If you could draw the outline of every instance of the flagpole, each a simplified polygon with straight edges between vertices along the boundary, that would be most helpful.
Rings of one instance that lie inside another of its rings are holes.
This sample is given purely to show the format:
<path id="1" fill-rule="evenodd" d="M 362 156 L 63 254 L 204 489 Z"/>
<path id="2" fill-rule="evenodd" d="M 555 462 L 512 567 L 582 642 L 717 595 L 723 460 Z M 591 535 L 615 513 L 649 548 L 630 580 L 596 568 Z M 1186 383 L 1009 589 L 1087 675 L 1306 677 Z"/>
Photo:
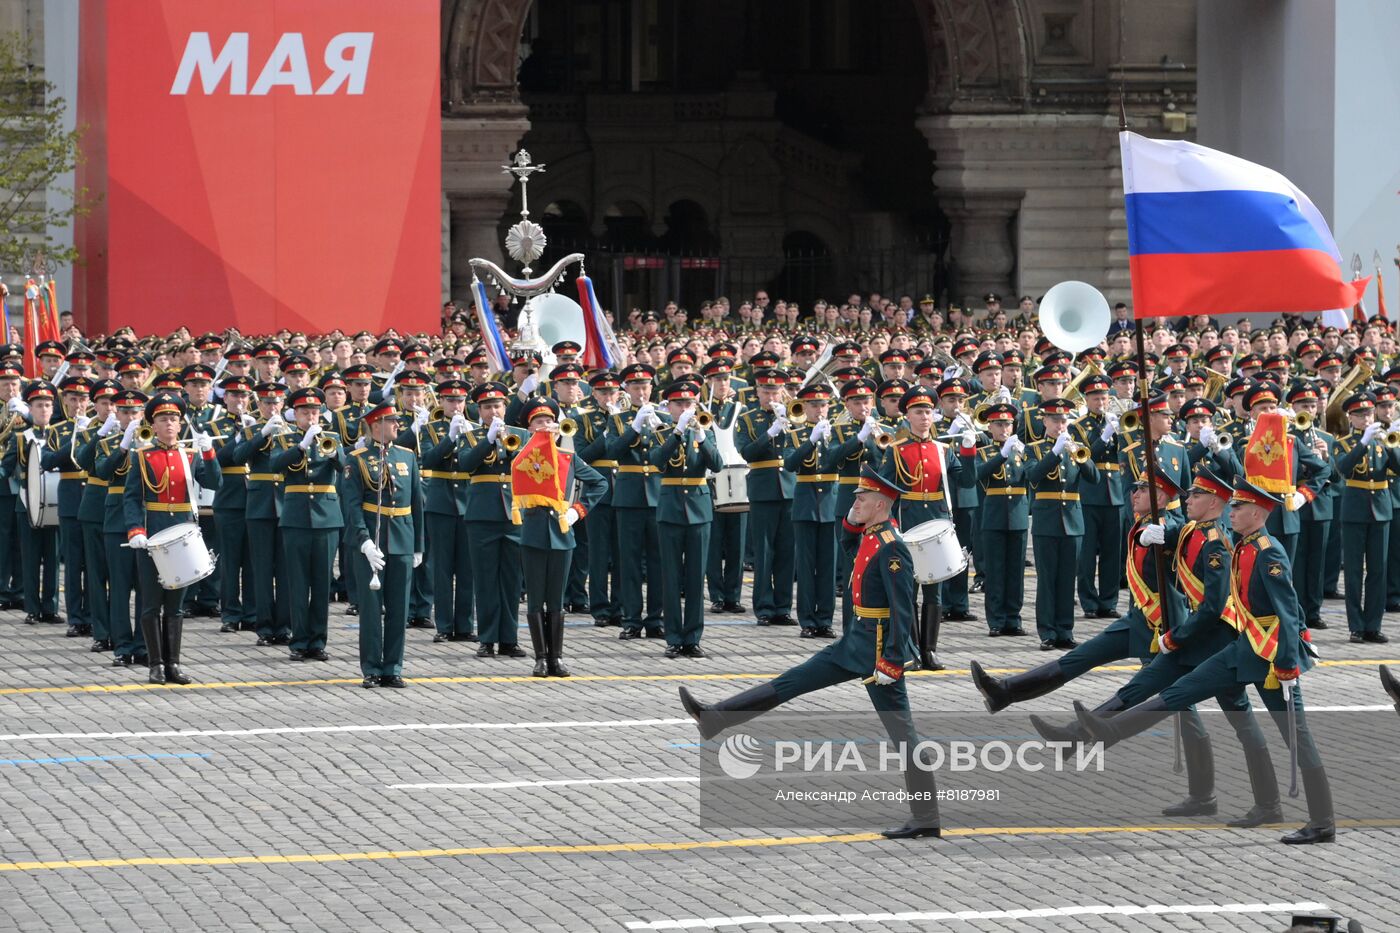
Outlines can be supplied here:
<path id="1" fill-rule="evenodd" d="M 1143 321 L 1138 316 L 1138 309 L 1134 307 L 1136 359 L 1139 372 L 1138 386 L 1140 422 L 1143 428 L 1146 471 L 1151 488 L 1149 498 L 1150 516 L 1153 524 L 1161 524 L 1162 520 L 1157 500 L 1158 479 L 1158 467 L 1150 414 L 1148 410 L 1149 394 L 1149 383 Z M 1152 545 L 1162 619 L 1162 628 L 1164 632 L 1170 629 L 1170 600 L 1166 598 L 1168 583 L 1164 545 Z M 1119 96 L 1119 125 L 1120 133 L 1128 131 L 1123 91 L 1120 81 Z"/>

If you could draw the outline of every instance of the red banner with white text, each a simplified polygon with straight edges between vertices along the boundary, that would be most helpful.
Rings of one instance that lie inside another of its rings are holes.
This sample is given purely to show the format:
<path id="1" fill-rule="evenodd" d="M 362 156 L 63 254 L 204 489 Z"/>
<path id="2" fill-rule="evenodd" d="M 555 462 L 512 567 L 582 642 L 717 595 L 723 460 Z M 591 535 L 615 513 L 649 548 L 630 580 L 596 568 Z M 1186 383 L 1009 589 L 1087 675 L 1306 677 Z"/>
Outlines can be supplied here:
<path id="1" fill-rule="evenodd" d="M 82 0 L 78 122 L 87 126 L 80 182 L 104 197 L 80 223 L 76 239 L 85 261 L 76 271 L 74 310 L 89 332 L 106 332 L 127 323 L 142 333 L 165 333 L 185 324 L 195 333 L 235 326 L 245 334 L 287 329 L 318 333 L 330 330 L 437 329 L 440 300 L 441 225 L 439 47 L 440 0 Z"/>

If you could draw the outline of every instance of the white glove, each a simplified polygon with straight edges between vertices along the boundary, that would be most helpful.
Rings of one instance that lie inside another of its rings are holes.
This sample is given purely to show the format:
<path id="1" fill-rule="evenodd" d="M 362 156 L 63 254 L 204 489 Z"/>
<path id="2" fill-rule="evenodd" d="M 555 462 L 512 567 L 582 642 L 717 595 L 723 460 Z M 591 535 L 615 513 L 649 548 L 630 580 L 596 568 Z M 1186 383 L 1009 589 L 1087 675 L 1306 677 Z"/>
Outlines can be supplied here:
<path id="1" fill-rule="evenodd" d="M 967 430 L 962 433 L 960 440 L 962 448 L 975 448 L 977 445 L 977 435 L 975 431 L 971 430 Z"/>
<path id="2" fill-rule="evenodd" d="M 359 450 L 365 449 L 368 444 L 368 435 L 361 435 L 354 446 L 354 449 Z"/>
<path id="3" fill-rule="evenodd" d="M 381 390 L 381 398 L 388 397 L 391 395 L 397 377 L 403 370 L 405 366 L 404 360 L 400 359 L 391 369 L 387 378 Z"/>
<path id="4" fill-rule="evenodd" d="M 963 369 L 960 365 L 954 364 L 944 369 L 942 374 L 944 382 L 946 381 L 958 378 L 962 375 Z"/>
<path id="5" fill-rule="evenodd" d="M 1152 523 L 1144 526 L 1141 530 L 1139 536 L 1140 542 L 1145 545 L 1163 545 L 1165 542 L 1165 526 L 1159 523 Z"/>
<path id="6" fill-rule="evenodd" d="M 1106 418 L 1105 423 L 1100 436 L 1103 442 L 1108 443 L 1117 433 L 1119 426 L 1119 419 L 1117 415 L 1109 414 Z"/>
<path id="7" fill-rule="evenodd" d="M 81 415 L 75 418 L 76 431 L 80 431 L 84 430 L 92 423 L 93 417 Z"/>
<path id="8" fill-rule="evenodd" d="M 213 441 L 210 435 L 206 433 L 198 431 L 192 431 L 192 438 L 195 450 L 201 454 L 213 449 Z"/>
<path id="9" fill-rule="evenodd" d="M 1010 459 L 1018 450 L 1022 445 L 1018 438 L 1011 436 L 1004 443 L 1000 450 L 1001 456 L 1005 459 Z"/>
<path id="10" fill-rule="evenodd" d="M 1167 638 L 1167 632 L 1163 632 L 1159 634 L 1158 643 L 1158 647 L 1161 654 L 1169 654 L 1174 650 Z"/>
<path id="11" fill-rule="evenodd" d="M 429 422 L 429 410 L 424 406 L 419 406 L 414 409 L 414 416 L 411 427 L 416 434 Z"/>
<path id="12" fill-rule="evenodd" d="M 257 421 L 256 417 L 249 413 L 246 412 L 239 416 L 239 422 L 244 427 L 252 427 L 256 425 Z"/>
<path id="13" fill-rule="evenodd" d="M 649 420 L 650 413 L 653 411 L 654 406 L 648 403 L 640 407 L 633 419 L 631 425 L 632 429 L 639 434 L 643 432 L 645 426 Z"/>
<path id="14" fill-rule="evenodd" d="M 941 423 L 943 420 L 943 415 L 941 411 L 935 410 L 932 416 L 932 423 L 936 425 Z"/>
<path id="15" fill-rule="evenodd" d="M 332 422 L 332 412 L 328 409 L 323 409 L 320 418 L 328 423 Z"/>
<path id="16" fill-rule="evenodd" d="M 500 418 L 496 418 L 491 424 L 487 432 L 486 438 L 489 443 L 495 443 L 500 435 L 504 425 L 504 421 Z"/>
<path id="17" fill-rule="evenodd" d="M 361 552 L 365 556 L 372 571 L 377 572 L 383 569 L 385 565 L 384 553 L 380 550 L 372 539 L 367 539 L 360 547 Z"/>
<path id="18" fill-rule="evenodd" d="M 829 421 L 822 419 L 813 427 L 810 438 L 813 443 L 829 440 L 831 433 L 831 426 Z"/>
<path id="19" fill-rule="evenodd" d="M 564 517 L 566 527 L 572 528 L 580 518 L 580 516 L 576 508 L 571 507 L 565 512 Z"/>
<path id="20" fill-rule="evenodd" d="M 878 425 L 877 421 L 873 415 L 868 415 L 857 435 L 858 440 L 862 443 L 866 442 L 875 431 Z"/>
<path id="21" fill-rule="evenodd" d="M 520 385 L 517 394 L 522 400 L 526 398 L 538 388 L 539 384 L 539 379 L 537 373 L 532 372 L 526 376 Z"/>
<path id="22" fill-rule="evenodd" d="M 119 426 L 119 422 L 115 413 L 110 413 L 98 431 L 98 437 L 106 437 L 116 432 Z"/>
<path id="23" fill-rule="evenodd" d="M 412 565 L 415 570 L 420 567 L 424 558 L 424 554 L 421 552 L 414 552 L 413 557 Z"/>
<path id="24" fill-rule="evenodd" d="M 1200 443 L 1208 447 L 1213 446 L 1216 439 L 1216 433 L 1214 428 L 1208 421 L 1201 429 L 1199 436 Z"/>
<path id="25" fill-rule="evenodd" d="M 1052 449 L 1054 454 L 1058 456 L 1063 453 L 1070 441 L 1070 437 L 1067 430 L 1063 430 L 1058 434 Z"/>
<path id="26" fill-rule="evenodd" d="M 1382 429 L 1380 424 L 1374 422 L 1368 426 L 1363 433 L 1361 441 L 1363 446 L 1369 445 L 1380 433 Z"/>
<path id="27" fill-rule="evenodd" d="M 890 685 L 896 682 L 896 678 L 884 673 L 877 669 L 874 673 L 874 682 L 878 685 L 883 686 Z"/>
<path id="28" fill-rule="evenodd" d="M 1289 496 L 1292 511 L 1297 511 L 1307 504 L 1307 498 L 1302 492 L 1294 491 Z"/>
<path id="29" fill-rule="evenodd" d="M 788 421 L 786 417 L 778 417 L 774 422 L 766 431 L 768 438 L 776 438 L 788 429 Z"/>
<path id="30" fill-rule="evenodd" d="M 450 422 L 448 432 L 449 438 L 455 441 L 467 428 L 467 420 L 463 414 L 459 412 L 453 416 Z"/>
<path id="31" fill-rule="evenodd" d="M 284 419 L 280 413 L 274 413 L 267 421 L 261 430 L 262 437 L 268 437 L 278 432 L 285 423 Z"/>
<path id="32" fill-rule="evenodd" d="M 293 408 L 289 408 L 284 410 L 281 414 L 282 419 L 288 424 L 290 425 L 295 423 L 295 412 Z"/>
<path id="33" fill-rule="evenodd" d="M 136 436 L 140 426 L 140 423 L 138 419 L 133 418 L 126 428 L 120 443 L 121 448 L 129 451 L 136 441 Z"/>
<path id="34" fill-rule="evenodd" d="M 390 369 L 389 377 L 391 380 L 396 378 L 401 373 L 405 367 L 405 361 L 401 359 Z"/>
<path id="35" fill-rule="evenodd" d="M 148 541 L 147 536 L 143 534 L 138 534 L 131 537 L 128 542 L 128 547 L 132 549 L 146 550 Z"/>
<path id="36" fill-rule="evenodd" d="M 307 429 L 302 439 L 297 446 L 304 451 L 309 450 L 315 441 L 316 437 L 321 433 L 322 429 L 319 424 L 313 423 Z"/>
<path id="37" fill-rule="evenodd" d="M 17 396 L 8 401 L 7 410 L 11 413 L 29 416 L 29 408 L 26 402 L 21 398 Z"/>
<path id="38" fill-rule="evenodd" d="M 694 416 L 694 409 L 685 409 L 677 419 L 675 429 L 677 433 L 684 432 Z"/>

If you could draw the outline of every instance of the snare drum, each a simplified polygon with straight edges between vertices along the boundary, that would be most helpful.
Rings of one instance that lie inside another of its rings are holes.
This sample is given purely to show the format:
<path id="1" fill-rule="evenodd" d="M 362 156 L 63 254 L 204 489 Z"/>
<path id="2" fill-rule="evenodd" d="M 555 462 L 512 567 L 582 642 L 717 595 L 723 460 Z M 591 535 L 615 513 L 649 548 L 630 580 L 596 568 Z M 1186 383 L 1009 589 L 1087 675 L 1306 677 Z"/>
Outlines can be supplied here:
<path id="1" fill-rule="evenodd" d="M 921 585 L 943 582 L 966 570 L 968 566 L 968 553 L 959 545 L 954 522 L 948 519 L 935 519 L 917 525 L 903 533 L 904 540 L 911 554 L 915 579 Z"/>
<path id="2" fill-rule="evenodd" d="M 744 464 L 724 466 L 714 477 L 713 508 L 719 512 L 747 512 L 750 508 L 748 497 L 746 479 L 749 468 Z"/>
<path id="3" fill-rule="evenodd" d="M 191 522 L 183 522 L 158 532 L 148 540 L 146 549 L 155 566 L 158 579 L 162 587 L 168 590 L 183 589 L 211 575 L 214 570 L 214 560 L 203 539 L 198 524 Z"/>

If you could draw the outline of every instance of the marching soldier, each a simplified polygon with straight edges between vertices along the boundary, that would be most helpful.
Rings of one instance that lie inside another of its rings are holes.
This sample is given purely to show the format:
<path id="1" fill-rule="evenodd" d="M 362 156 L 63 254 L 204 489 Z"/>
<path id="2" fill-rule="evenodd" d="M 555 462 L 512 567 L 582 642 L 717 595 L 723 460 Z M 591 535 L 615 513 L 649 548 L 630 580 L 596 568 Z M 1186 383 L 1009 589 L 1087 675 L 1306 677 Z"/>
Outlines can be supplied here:
<path id="1" fill-rule="evenodd" d="M 852 576 L 844 598 L 852 606 L 853 623 L 845 628 L 841 638 L 775 679 L 714 704 L 701 704 L 682 686 L 679 692 L 683 708 L 696 722 L 702 738 L 708 740 L 720 732 L 804 694 L 862 677 L 871 701 L 904 757 L 903 768 L 912 818 L 902 826 L 882 833 L 887 838 L 897 839 L 941 836 L 933 772 L 911 759 L 920 741 L 913 723 L 903 674 L 918 663 L 914 634 L 915 618 L 912 558 L 891 515 L 893 504 L 905 490 L 867 464 L 863 469 L 853 508 L 843 521 L 843 547 L 854 551 Z M 931 425 L 931 399 L 927 418 Z"/>
<path id="2" fill-rule="evenodd" d="M 468 426 L 465 409 L 469 387 L 457 378 L 438 383 L 437 394 L 444 418 L 430 422 L 423 428 L 421 465 L 426 479 L 425 502 L 426 537 L 434 549 L 432 564 L 434 620 L 436 628 L 434 643 L 478 640 L 475 633 L 474 596 L 468 529 L 465 519 L 471 476 L 456 469 L 463 443 L 461 439 Z"/>
<path id="3" fill-rule="evenodd" d="M 832 426 L 827 416 L 831 392 L 826 384 L 815 380 L 796 393 L 803 409 L 803 422 L 793 429 L 790 436 L 791 447 L 783 457 L 783 469 L 796 478 L 792 502 L 794 565 L 796 575 L 798 620 L 803 638 L 834 638 L 833 624 L 835 591 L 836 511 L 837 476 L 826 467 L 826 453 L 831 443 Z"/>
<path id="4" fill-rule="evenodd" d="M 518 645 L 518 607 L 521 593 L 520 530 L 511 520 L 511 462 L 524 437 L 505 425 L 508 390 L 503 383 L 492 381 L 475 387 L 471 396 L 481 419 L 480 427 L 466 429 L 455 471 L 470 475 L 465 511 L 473 585 L 480 642 L 476 655 L 480 658 L 497 657 L 526 657 L 525 651 Z"/>
<path id="5" fill-rule="evenodd" d="M 146 403 L 145 420 L 154 433 L 151 445 L 132 449 L 122 497 L 128 547 L 136 551 L 135 560 L 141 603 L 140 625 L 148 659 L 150 684 L 189 684 L 191 680 L 180 667 L 183 620 L 181 610 L 185 588 L 167 589 L 159 581 L 155 564 L 146 550 L 149 537 L 182 523 L 197 524 L 196 485 L 216 490 L 222 478 L 209 435 L 195 431 L 192 438 L 193 458 L 179 444 L 187 411 L 182 397 L 162 392 Z M 134 422 L 127 426 L 122 442 L 134 439 L 140 426 Z"/>
<path id="6" fill-rule="evenodd" d="M 281 383 L 261 382 L 254 389 L 261 418 L 259 425 L 244 428 L 241 439 L 229 457 L 234 465 L 245 467 L 246 495 L 245 532 L 250 542 L 254 542 L 251 565 L 258 646 L 287 646 L 291 641 L 290 605 L 287 599 L 283 542 L 278 530 L 282 502 L 284 475 L 271 469 L 272 458 L 286 449 L 289 429 L 283 416 L 284 387 Z"/>
<path id="7" fill-rule="evenodd" d="M 1100 481 L 1082 486 L 1080 503 L 1084 521 L 1084 531 L 1078 565 L 1078 593 L 1081 608 L 1086 618 L 1117 619 L 1118 585 L 1123 564 L 1123 537 L 1121 529 L 1124 500 L 1118 450 L 1118 416 L 1107 410 L 1111 383 L 1104 377 L 1090 375 L 1081 382 L 1080 389 L 1087 410 L 1085 415 L 1070 424 L 1071 435 L 1077 443 L 1089 448 L 1096 468 L 1100 473 Z"/>
<path id="8" fill-rule="evenodd" d="M 1291 451 L 1291 461 L 1286 475 L 1292 478 L 1293 487 L 1282 491 L 1284 495 L 1284 508 L 1268 513 L 1269 531 L 1282 545 L 1289 556 L 1290 565 L 1295 554 L 1301 525 L 1299 513 L 1306 504 L 1319 496 L 1329 477 L 1329 467 L 1318 455 L 1316 450 L 1301 443 L 1295 436 L 1287 446 Z M 1244 393 L 1244 404 L 1255 424 L 1264 415 L 1277 412 L 1280 390 L 1270 382 L 1261 382 L 1254 385 Z"/>
<path id="9" fill-rule="evenodd" d="M 975 472 L 983 497 L 978 513 L 978 525 L 975 531 L 979 538 L 983 565 L 982 574 L 995 584 L 984 589 L 989 636 L 1025 636 L 1022 620 L 1026 542 L 1030 511 L 1025 482 L 1025 445 L 1013 434 L 1020 407 L 1008 401 L 990 404 L 986 412 L 990 442 L 978 447 L 975 457 L 963 456 L 963 470 Z"/>
<path id="10" fill-rule="evenodd" d="M 402 672 L 412 572 L 421 563 L 424 545 L 423 497 L 418 472 L 418 458 L 413 452 L 394 443 L 402 430 L 393 401 L 388 399 L 367 411 L 361 419 L 367 431 L 367 445 L 353 452 L 345 469 L 343 513 L 348 536 L 359 554 L 355 578 L 359 585 L 360 626 L 359 640 L 362 687 L 406 688 Z"/>
<path id="11" fill-rule="evenodd" d="M 1387 552 L 1393 515 L 1390 477 L 1400 475 L 1400 448 L 1387 448 L 1380 442 L 1386 428 L 1374 420 L 1374 398 L 1369 393 L 1357 392 L 1342 403 L 1351 429 L 1338 439 L 1336 467 L 1345 480 L 1340 506 L 1346 603 L 1351 643 L 1385 643 L 1389 638 L 1380 631 L 1386 595 Z"/>
<path id="12" fill-rule="evenodd" d="M 754 574 L 753 598 L 757 625 L 792 625 L 791 604 L 795 571 L 792 517 L 792 501 L 796 485 L 794 474 L 782 469 L 783 458 L 792 447 L 789 421 L 783 403 L 787 378 L 781 369 L 769 368 L 756 371 L 753 378 L 757 396 L 755 407 L 740 415 L 734 441 L 749 467 L 747 481 Z"/>
<path id="13" fill-rule="evenodd" d="M 902 529 L 911 529 L 930 520 L 952 520 L 952 488 L 976 483 L 975 474 L 962 470 L 962 460 L 947 446 L 931 434 L 937 421 L 933 394 L 926 388 L 917 386 L 908 390 L 899 402 L 908 427 L 886 450 L 879 472 L 893 486 L 903 488 L 897 504 L 896 517 Z M 921 588 L 919 623 L 915 633 L 920 664 L 924 670 L 943 670 L 936 653 L 941 622 L 939 607 L 939 584 L 924 584 Z M 977 435 L 970 428 L 961 434 L 959 453 L 965 455 L 975 454 Z"/>
<path id="14" fill-rule="evenodd" d="M 223 478 L 213 502 L 214 527 L 219 540 L 221 633 L 255 630 L 257 621 L 255 605 L 252 549 L 246 522 L 248 499 L 247 466 L 234 463 L 233 454 L 248 430 L 257 425 L 257 420 L 248 410 L 253 388 L 253 381 L 247 376 L 229 376 L 221 381 L 222 411 L 209 422 L 209 432 L 214 436 L 216 453 Z"/>
<path id="15" fill-rule="evenodd" d="M 337 435 L 322 428 L 321 409 L 325 397 L 320 389 L 307 386 L 293 392 L 288 399 L 296 419 L 296 428 L 287 436 L 290 442 L 270 459 L 270 470 L 285 477 L 279 526 L 286 562 L 287 599 L 292 632 L 289 649 L 290 660 L 330 660 L 325 650 L 329 627 L 329 603 L 334 557 L 344 524 L 337 482 L 344 454 Z"/>
<path id="16" fill-rule="evenodd" d="M 1199 700 L 1229 692 L 1243 696 L 1243 687 L 1251 683 L 1278 725 L 1286 743 L 1295 743 L 1309 812 L 1308 824 L 1282 837 L 1284 844 L 1308 844 L 1334 841 L 1335 827 L 1330 789 L 1323 764 L 1307 725 L 1299 676 L 1313 665 L 1308 632 L 1299 613 L 1286 551 L 1265 529 L 1269 512 L 1283 504 L 1281 499 L 1241 478 L 1236 481 L 1231 504 L 1230 521 L 1236 536 L 1232 554 L 1230 607 L 1235 614 L 1239 634 L 1233 642 L 1153 698 L 1106 718 L 1074 703 L 1081 725 L 1095 739 L 1111 744 L 1141 732 L 1174 711 L 1184 710 Z"/>
<path id="17" fill-rule="evenodd" d="M 588 560 L 589 609 L 596 627 L 621 624 L 620 579 L 621 572 L 615 510 L 613 504 L 616 462 L 608 456 L 608 421 L 618 406 L 617 397 L 620 386 L 617 375 L 604 369 L 588 378 L 591 394 L 586 404 L 580 406 L 579 436 L 575 443 L 579 456 L 608 482 L 608 490 L 590 511 L 587 524 L 589 537 Z"/>
<path id="18" fill-rule="evenodd" d="M 1075 407 L 1065 399 L 1054 398 L 1041 403 L 1039 411 L 1044 436 L 1028 445 L 1026 475 L 1032 499 L 1031 509 L 1033 553 L 1037 578 L 1036 621 L 1041 650 L 1072 649 L 1079 644 L 1073 637 L 1074 617 L 1074 587 L 1078 566 L 1078 554 L 1084 531 L 1081 495 L 1083 484 L 1099 482 L 1101 475 L 1093 461 L 1091 449 L 1074 443 L 1068 430 L 1068 417 Z"/>
<path id="19" fill-rule="evenodd" d="M 657 562 L 659 551 L 656 522 L 656 509 L 659 486 L 656 469 L 648 460 L 656 440 L 653 422 L 661 420 L 650 400 L 655 371 L 645 364 L 633 364 L 622 371 L 620 376 L 632 405 L 632 417 L 622 413 L 612 414 L 609 425 L 608 458 L 617 463 L 612 497 L 618 541 L 626 544 L 627 552 L 619 552 L 623 619 L 619 638 L 625 640 L 641 637 L 644 629 L 647 637 L 663 637 L 661 601 L 665 574 Z M 646 602 L 643 608 L 643 584 L 645 580 Z"/>
<path id="20" fill-rule="evenodd" d="M 221 557 L 219 536 L 211 509 L 200 509 L 198 518 L 202 534 L 209 549 L 215 556 L 215 571 L 188 589 L 187 596 L 189 604 L 183 613 L 188 617 L 218 618 L 220 613 L 221 580 L 224 562 Z M 213 435 L 210 424 L 222 411 L 221 407 L 210 402 L 215 371 L 206 365 L 197 363 L 184 368 L 179 377 L 187 402 L 186 437 L 196 430 Z"/>
<path id="21" fill-rule="evenodd" d="M 677 378 L 663 393 L 673 425 L 664 425 L 658 433 L 658 443 L 649 454 L 651 464 L 660 470 L 660 489 L 657 509 L 660 556 L 677 586 L 667 586 L 663 592 L 668 657 L 705 658 L 705 653 L 700 646 L 704 621 L 704 571 L 708 556 L 713 511 L 706 471 L 717 471 L 721 465 L 718 449 L 707 431 L 696 421 L 700 384 Z"/>
<path id="22" fill-rule="evenodd" d="M 64 416 L 50 427 L 41 459 L 41 466 L 46 471 L 57 471 L 60 477 L 58 488 L 58 540 L 64 579 L 65 608 L 68 622 L 67 637 L 79 637 L 90 634 L 92 629 L 85 590 L 83 548 L 78 512 L 86 483 L 86 472 L 76 463 L 77 435 L 88 427 L 92 419 L 85 414 L 89 406 L 91 381 L 81 376 L 69 376 L 59 386 Z"/>
<path id="23" fill-rule="evenodd" d="M 57 612 L 58 528 L 50 526 L 35 528 L 31 526 L 24 497 L 18 497 L 15 504 L 23 571 L 23 596 L 27 625 L 38 622 L 61 623 L 65 621 Z M 24 388 L 24 414 L 28 416 L 30 427 L 12 430 L 0 470 L 15 482 L 17 491 L 26 485 L 30 456 L 42 457 L 49 446 L 47 442 L 55 412 L 56 392 L 50 383 L 37 378 Z"/>
<path id="24" fill-rule="evenodd" d="M 741 602 L 742 578 L 746 532 L 748 523 L 748 508 L 740 510 L 714 510 L 709 539 L 706 576 L 712 612 L 743 613 L 747 611 Z M 738 388 L 733 377 L 733 352 L 728 345 L 721 344 L 711 348 L 712 359 L 701 369 L 706 385 L 705 398 L 700 405 L 714 417 L 714 431 L 728 431 L 731 439 L 743 407 L 738 398 Z"/>

